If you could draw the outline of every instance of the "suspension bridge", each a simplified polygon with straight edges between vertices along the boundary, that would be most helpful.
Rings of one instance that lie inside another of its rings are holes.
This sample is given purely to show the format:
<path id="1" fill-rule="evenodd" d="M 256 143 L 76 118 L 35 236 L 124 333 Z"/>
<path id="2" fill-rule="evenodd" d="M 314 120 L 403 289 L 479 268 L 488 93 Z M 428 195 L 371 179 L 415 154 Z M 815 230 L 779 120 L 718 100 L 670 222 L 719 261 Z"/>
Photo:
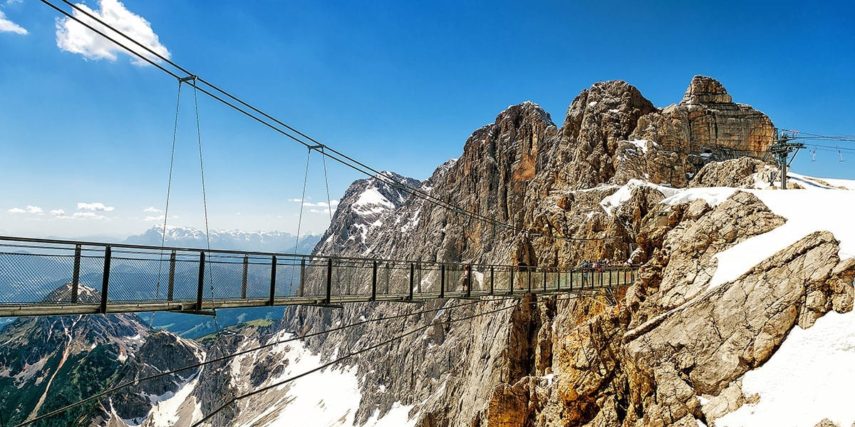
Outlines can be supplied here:
<path id="1" fill-rule="evenodd" d="M 0 294 L 0 316 L 23 316 L 172 311 L 205 314 L 221 308 L 297 305 L 341 306 L 346 303 L 381 301 L 418 303 L 434 299 L 497 297 L 516 297 L 529 293 L 573 293 L 608 290 L 632 284 L 636 275 L 636 267 L 628 265 L 562 269 L 544 267 L 455 263 L 430 261 L 217 250 L 11 237 L 0 237 L 0 275 L 4 288 Z"/>

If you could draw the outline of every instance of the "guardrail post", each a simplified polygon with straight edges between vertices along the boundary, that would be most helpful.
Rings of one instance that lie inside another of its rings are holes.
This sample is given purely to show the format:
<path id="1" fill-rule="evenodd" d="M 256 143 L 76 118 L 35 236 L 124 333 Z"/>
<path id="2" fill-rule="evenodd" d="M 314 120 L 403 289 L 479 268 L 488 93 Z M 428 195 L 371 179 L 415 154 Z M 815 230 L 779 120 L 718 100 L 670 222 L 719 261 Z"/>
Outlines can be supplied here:
<path id="1" fill-rule="evenodd" d="M 332 281 L 333 259 L 331 258 L 328 259 L 327 267 L 326 290 L 325 304 L 329 304 L 331 301 L 331 291 Z"/>
<path id="2" fill-rule="evenodd" d="M 199 269 L 198 276 L 197 295 L 196 310 L 202 311 L 202 304 L 204 284 L 205 258 L 205 251 L 200 251 Z"/>
<path id="3" fill-rule="evenodd" d="M 414 286 L 415 276 L 414 277 L 415 271 L 415 267 L 414 263 L 410 263 L 410 270 L 409 285 L 408 300 L 412 301 L 413 297 Z"/>
<path id="4" fill-rule="evenodd" d="M 373 260 L 372 267 L 372 277 L 371 296 L 370 301 L 376 301 L 377 287 L 377 274 L 378 264 L 376 260 Z"/>
<path id="5" fill-rule="evenodd" d="M 490 266 L 490 294 L 491 296 L 494 295 L 494 267 L 492 266 Z"/>
<path id="6" fill-rule="evenodd" d="M 612 287 L 613 283 L 612 276 L 613 276 L 613 272 L 610 268 L 609 273 L 609 287 Z"/>
<path id="7" fill-rule="evenodd" d="M 473 287 L 472 272 L 472 265 L 470 264 L 466 266 L 467 270 L 467 281 L 466 292 L 465 294 L 467 298 L 472 296 L 471 295 L 471 291 Z"/>
<path id="8" fill-rule="evenodd" d="M 102 281 L 101 297 L 99 311 L 102 314 L 107 312 L 107 306 L 109 286 L 109 282 L 111 259 L 111 246 L 107 245 L 105 248 Z"/>
<path id="9" fill-rule="evenodd" d="M 528 287 L 528 293 L 531 293 L 532 291 L 532 283 L 531 272 L 531 268 L 530 266 L 526 266 L 527 275 Z"/>
<path id="10" fill-rule="evenodd" d="M 248 275 L 248 268 L 249 264 L 247 255 L 245 255 L 243 259 L 242 279 L 241 284 L 241 299 L 247 299 Z"/>
<path id="11" fill-rule="evenodd" d="M 569 289 L 572 293 L 573 287 L 573 283 L 574 269 L 572 268 L 570 269 L 569 282 Z"/>
<path id="12" fill-rule="evenodd" d="M 174 298 L 174 283 L 175 279 L 176 257 L 176 251 L 172 250 L 170 254 L 170 260 L 168 276 L 168 280 L 167 299 L 170 303 Z"/>
<path id="13" fill-rule="evenodd" d="M 75 247 L 74 259 L 72 276 L 71 299 L 71 303 L 78 303 L 79 281 L 80 270 L 81 254 L 81 245 L 77 244 Z"/>
<path id="14" fill-rule="evenodd" d="M 510 266 L 510 270 L 509 291 L 509 295 L 512 295 L 514 291 L 514 279 L 516 267 L 512 266 L 511 268 Z"/>
<path id="15" fill-rule="evenodd" d="M 546 292 L 547 290 L 547 272 L 545 268 L 543 271 L 543 291 Z"/>
<path id="16" fill-rule="evenodd" d="M 305 280 L 306 262 L 305 258 L 301 258 L 300 272 L 299 295 L 301 297 L 303 297 L 305 292 Z"/>
<path id="17" fill-rule="evenodd" d="M 440 277 L 441 275 L 440 282 L 440 293 L 439 298 L 444 298 L 445 282 L 445 276 L 446 268 L 445 264 L 441 264 Z"/>
<path id="18" fill-rule="evenodd" d="M 274 305 L 276 286 L 277 259 L 278 258 L 274 255 L 271 262 L 271 277 L 270 282 L 269 297 L 267 305 L 271 306 Z"/>
<path id="19" fill-rule="evenodd" d="M 560 267 L 557 270 L 557 291 L 560 291 L 561 289 L 561 283 L 562 273 L 563 273 Z"/>
<path id="20" fill-rule="evenodd" d="M 416 280 L 416 292 L 420 294 L 424 293 L 423 292 L 422 287 L 422 272 L 421 263 L 419 262 L 420 263 L 416 263 L 416 273 L 417 271 Z"/>

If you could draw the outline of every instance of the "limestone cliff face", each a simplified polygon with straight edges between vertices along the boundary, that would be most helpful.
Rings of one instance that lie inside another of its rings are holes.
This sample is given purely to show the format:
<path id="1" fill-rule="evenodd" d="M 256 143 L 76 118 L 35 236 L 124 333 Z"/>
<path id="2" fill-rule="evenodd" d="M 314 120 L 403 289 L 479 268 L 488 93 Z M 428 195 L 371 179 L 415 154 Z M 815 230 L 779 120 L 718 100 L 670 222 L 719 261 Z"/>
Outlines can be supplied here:
<path id="1" fill-rule="evenodd" d="M 718 81 L 695 76 L 680 104 L 657 110 L 635 87 L 620 81 L 598 83 L 575 97 L 559 129 L 538 105 L 528 102 L 501 111 L 494 123 L 476 130 L 467 140 L 460 158 L 442 165 L 427 181 L 411 183 L 428 196 L 506 223 L 511 227 L 493 226 L 402 192 L 390 198 L 388 208 L 357 222 L 351 214 L 367 189 L 383 187 L 382 179 L 362 180 L 348 191 L 316 253 L 404 259 L 559 266 L 568 267 L 584 259 L 607 258 L 643 263 L 637 284 L 609 298 L 592 295 L 569 299 L 551 297 L 518 301 L 488 301 L 454 309 L 455 302 L 433 302 L 418 306 L 385 303 L 353 304 L 340 309 L 300 308 L 289 311 L 280 327 L 301 334 L 367 318 L 421 311 L 425 313 L 394 321 L 367 324 L 356 329 L 307 340 L 310 348 L 328 359 L 420 325 L 434 325 L 425 331 L 348 361 L 358 373 L 362 396 L 356 417 L 357 425 L 374 413 L 385 414 L 396 403 L 410 405 L 418 426 L 696 425 L 696 420 L 709 422 L 741 401 L 737 378 L 767 360 L 795 324 L 808 325 L 828 310 L 851 310 L 854 265 L 836 258 L 837 242 L 827 233 L 812 234 L 737 279 L 714 288 L 709 286 L 716 253 L 784 223 L 752 195 L 740 192 L 715 207 L 702 202 L 662 204 L 669 187 L 731 185 L 750 186 L 766 165 L 745 158 L 724 166 L 716 161 L 766 148 L 772 141 L 772 124 L 766 115 L 734 102 Z M 245 401 L 217 418 L 217 424 L 251 418 L 257 402 Z M 448 326 L 439 320 L 505 308 L 514 308 Z M 369 287 L 370 279 L 353 278 L 357 286 Z M 260 371 L 254 380 L 264 383 L 266 374 Z M 617 201 L 614 206 L 603 204 L 608 197 Z M 354 227 L 370 222 L 374 228 Z"/>

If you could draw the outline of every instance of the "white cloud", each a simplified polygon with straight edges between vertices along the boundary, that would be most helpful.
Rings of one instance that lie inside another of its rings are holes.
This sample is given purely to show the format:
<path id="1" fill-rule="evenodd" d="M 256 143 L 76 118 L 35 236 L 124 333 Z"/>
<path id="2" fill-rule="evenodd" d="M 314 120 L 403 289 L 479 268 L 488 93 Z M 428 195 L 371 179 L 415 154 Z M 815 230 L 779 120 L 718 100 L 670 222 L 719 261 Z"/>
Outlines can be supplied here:
<path id="1" fill-rule="evenodd" d="M 106 217 L 102 215 L 98 214 L 94 212 L 77 212 L 73 214 L 73 218 L 80 219 L 84 219 L 101 220 L 106 219 Z"/>
<path id="2" fill-rule="evenodd" d="M 327 208 L 331 207 L 335 208 L 339 204 L 339 200 L 332 200 L 328 202 L 324 201 L 320 202 L 313 202 L 307 201 L 303 203 L 303 206 L 308 208 Z M 296 203 L 301 203 L 302 199 L 298 198 L 292 198 L 287 200 Z M 310 209 L 310 213 L 312 210 Z"/>
<path id="3" fill-rule="evenodd" d="M 9 20 L 5 15 L 3 11 L 0 11 L 0 32 L 9 32 L 21 35 L 29 34 L 27 30 L 21 26 Z M 8 0 L 6 4 L 10 4 Z"/>
<path id="4" fill-rule="evenodd" d="M 54 209 L 49 212 L 52 216 L 57 217 L 66 217 L 66 212 L 62 209 Z"/>
<path id="5" fill-rule="evenodd" d="M 24 208 L 12 208 L 8 210 L 9 213 L 14 214 L 29 214 L 40 215 L 44 213 L 43 209 L 37 206 L 28 205 Z"/>
<path id="6" fill-rule="evenodd" d="M 88 59 L 97 60 L 105 59 L 111 61 L 115 61 L 119 53 L 128 54 L 132 59 L 132 63 L 136 65 L 147 65 L 145 61 L 128 53 L 122 48 L 79 23 L 68 18 L 57 19 L 56 26 L 56 38 L 57 46 L 62 50 L 79 54 Z M 153 31 L 149 22 L 142 17 L 131 12 L 119 0 L 99 0 L 99 10 L 94 10 L 81 3 L 76 4 L 82 9 L 144 45 L 153 51 L 168 59 L 171 55 L 167 48 L 160 43 L 158 35 Z M 72 13 L 74 17 L 126 45 L 134 51 L 156 62 L 161 62 L 155 56 L 92 19 L 85 14 L 75 9 Z"/>
<path id="7" fill-rule="evenodd" d="M 111 206 L 107 206 L 100 202 L 87 203 L 85 202 L 77 202 L 77 208 L 78 210 L 98 212 L 112 212 L 115 208 Z"/>
<path id="8" fill-rule="evenodd" d="M 165 216 L 161 214 L 162 215 L 152 216 L 146 216 L 144 219 L 144 221 L 149 222 L 159 221 L 163 221 L 165 218 Z"/>
<path id="9" fill-rule="evenodd" d="M 159 209 L 152 206 L 150 207 L 145 208 L 143 212 L 148 213 L 160 213 L 164 212 L 160 209 Z"/>

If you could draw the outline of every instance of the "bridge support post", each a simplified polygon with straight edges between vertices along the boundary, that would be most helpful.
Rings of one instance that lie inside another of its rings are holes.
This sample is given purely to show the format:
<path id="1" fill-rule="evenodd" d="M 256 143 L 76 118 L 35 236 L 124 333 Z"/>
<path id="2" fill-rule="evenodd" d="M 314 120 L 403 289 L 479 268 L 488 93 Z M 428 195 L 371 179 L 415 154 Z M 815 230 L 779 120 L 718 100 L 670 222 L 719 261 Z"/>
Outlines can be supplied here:
<path id="1" fill-rule="evenodd" d="M 570 269 L 569 280 L 569 289 L 572 293 L 573 287 L 573 283 L 574 269 L 572 268 Z"/>
<path id="2" fill-rule="evenodd" d="M 332 274 L 333 266 L 333 258 L 328 259 L 327 267 L 326 288 L 325 303 L 330 305 L 331 299 Z"/>
<path id="3" fill-rule="evenodd" d="M 412 301 L 413 297 L 414 290 L 415 276 L 415 265 L 414 263 L 410 263 L 409 286 L 408 297 L 407 297 L 409 301 Z"/>
<path id="4" fill-rule="evenodd" d="M 445 294 L 445 276 L 446 268 L 445 264 L 441 264 L 440 271 L 440 292 L 439 297 L 440 299 L 444 298 Z"/>
<path id="5" fill-rule="evenodd" d="M 274 254 L 271 261 L 271 274 L 269 294 L 269 298 L 267 304 L 270 306 L 274 305 L 276 288 L 276 282 L 277 262 L 277 258 Z"/>
<path id="6" fill-rule="evenodd" d="M 241 299 L 247 299 L 248 275 L 248 267 L 249 265 L 248 260 L 248 256 L 244 254 L 242 269 L 241 292 Z"/>
<path id="7" fill-rule="evenodd" d="M 102 281 L 101 298 L 100 303 L 99 312 L 103 314 L 107 312 L 107 307 L 109 286 L 109 282 L 111 259 L 111 246 L 107 245 L 105 248 Z"/>
<path id="8" fill-rule="evenodd" d="M 560 267 L 557 270 L 557 291 L 560 291 L 561 289 L 561 280 L 563 272 L 562 271 Z"/>
<path id="9" fill-rule="evenodd" d="M 81 244 L 75 245 L 74 261 L 72 275 L 71 299 L 71 303 L 78 303 L 79 283 L 80 266 L 81 256 Z"/>
<path id="10" fill-rule="evenodd" d="M 491 296 L 494 295 L 494 267 L 492 266 L 490 266 L 490 294 Z"/>
<path id="11" fill-rule="evenodd" d="M 176 252 L 174 249 L 170 254 L 170 261 L 168 277 L 167 302 L 173 301 L 174 297 L 174 283 L 175 279 L 176 257 Z"/>
<path id="12" fill-rule="evenodd" d="M 204 285 L 205 259 L 205 252 L 201 250 L 200 255 L 198 276 L 197 293 L 196 310 L 201 312 L 202 308 L 203 293 Z"/>
<path id="13" fill-rule="evenodd" d="M 377 287 L 377 274 L 378 264 L 376 260 L 373 260 L 372 265 L 372 277 L 371 292 L 371 296 L 370 301 L 376 301 Z"/>

